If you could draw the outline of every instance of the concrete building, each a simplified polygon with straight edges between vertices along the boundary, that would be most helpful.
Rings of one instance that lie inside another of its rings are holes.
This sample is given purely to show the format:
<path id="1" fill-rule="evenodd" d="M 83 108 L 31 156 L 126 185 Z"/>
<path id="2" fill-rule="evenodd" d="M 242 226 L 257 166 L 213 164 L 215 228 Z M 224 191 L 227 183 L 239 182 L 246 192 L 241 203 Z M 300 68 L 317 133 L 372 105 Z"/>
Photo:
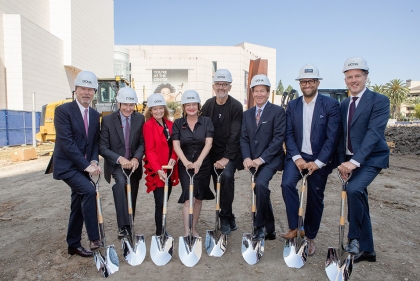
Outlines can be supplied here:
<path id="1" fill-rule="evenodd" d="M 168 101 L 180 101 L 181 93 L 186 90 L 193 89 L 198 92 L 203 102 L 213 96 L 212 85 L 212 80 L 214 73 L 217 69 L 228 69 L 232 74 L 233 79 L 232 88 L 230 94 L 241 102 L 246 106 L 246 94 L 247 82 L 250 60 L 254 60 L 259 58 L 268 60 L 268 76 L 272 85 L 272 90 L 275 90 L 277 86 L 276 75 L 276 50 L 268 47 L 247 43 L 242 43 L 234 46 L 175 46 L 127 45 L 117 46 L 129 51 L 129 58 L 131 66 L 131 77 L 135 83 L 135 89 L 140 100 L 142 100 L 143 95 L 148 96 L 153 93 L 158 92 L 163 88 L 168 92 L 166 97 Z M 276 96 L 276 103 L 280 102 L 281 96 Z"/>
<path id="2" fill-rule="evenodd" d="M 415 111 L 414 109 L 415 105 L 415 101 L 420 102 L 420 81 L 413 81 L 410 79 L 406 81 L 406 86 L 409 88 L 410 92 L 405 103 L 401 104 L 399 113 L 400 112 L 402 116 L 410 118 L 410 117 L 414 116 Z"/>
<path id="3" fill-rule="evenodd" d="M 114 77 L 114 0 L 0 0 L 0 109 L 32 111 L 32 92 L 36 92 L 36 110 L 40 111 L 44 104 L 71 96 L 71 92 L 74 88 L 74 78 L 80 70 L 91 70 L 99 77 Z"/>

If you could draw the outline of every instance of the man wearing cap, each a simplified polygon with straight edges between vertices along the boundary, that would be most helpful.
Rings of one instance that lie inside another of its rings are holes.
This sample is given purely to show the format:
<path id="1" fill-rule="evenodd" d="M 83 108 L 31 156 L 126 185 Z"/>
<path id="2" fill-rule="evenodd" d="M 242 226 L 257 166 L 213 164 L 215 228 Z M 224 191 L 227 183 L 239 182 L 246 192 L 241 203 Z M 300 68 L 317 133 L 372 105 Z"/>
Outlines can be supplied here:
<path id="1" fill-rule="evenodd" d="M 340 114 L 338 101 L 326 96 L 317 94 L 321 78 L 317 67 L 311 64 L 306 64 L 300 70 L 298 79 L 303 95 L 289 102 L 286 112 L 286 135 L 285 140 L 287 153 L 282 180 L 282 193 L 286 208 L 289 231 L 280 235 L 284 238 L 291 239 L 297 236 L 299 197 L 296 187 L 298 181 L 302 178 L 301 173 L 308 172 L 309 176 L 307 182 L 307 199 L 304 223 L 304 230 L 299 231 L 301 235 L 306 235 L 309 246 L 308 254 L 312 256 L 315 252 L 315 245 L 314 240 L 319 229 L 324 206 L 324 192 L 328 176 L 334 167 L 332 160 L 338 144 L 340 133 Z"/>
<path id="2" fill-rule="evenodd" d="M 272 240 L 276 238 L 274 215 L 271 203 L 270 196 L 269 182 L 278 170 L 282 170 L 283 166 L 284 155 L 283 144 L 285 136 L 285 122 L 286 124 L 285 112 L 282 107 L 272 104 L 268 101 L 270 94 L 270 82 L 267 76 L 262 74 L 257 74 L 251 80 L 251 91 L 256 104 L 257 105 L 244 112 L 242 124 L 242 132 L 240 140 L 240 144 L 243 160 L 243 164 L 246 169 L 255 168 L 257 171 L 254 191 L 256 195 L 256 218 L 254 222 L 254 240 L 267 239 Z"/>
<path id="3" fill-rule="evenodd" d="M 96 205 L 96 191 L 90 180 L 90 176 L 96 176 L 100 174 L 98 151 L 99 121 L 99 113 L 89 106 L 94 96 L 98 86 L 97 78 L 95 74 L 89 71 L 81 71 L 77 76 L 75 80 L 75 91 L 73 92 L 76 98 L 73 102 L 62 104 L 55 109 L 54 122 L 56 133 L 56 140 L 52 159 L 53 163 L 53 179 L 62 180 L 71 188 L 71 209 L 66 240 L 68 244 L 68 254 L 73 255 L 75 254 L 84 257 L 89 257 L 93 255 L 92 251 L 99 249 L 102 245 L 99 235 Z M 90 251 L 83 247 L 80 242 L 82 233 L 83 223 L 85 223 L 86 230 L 90 241 Z"/>
<path id="4" fill-rule="evenodd" d="M 99 146 L 100 155 L 105 159 L 104 170 L 106 179 L 109 184 L 113 177 L 116 183 L 112 187 L 117 218 L 118 232 L 118 238 L 120 239 L 131 233 L 126 192 L 126 179 L 121 168 L 124 168 L 127 175 L 133 170 L 130 180 L 133 211 L 133 217 L 135 214 L 136 202 L 140 180 L 142 176 L 142 168 L 139 169 L 139 163 L 142 159 L 144 151 L 144 143 L 142 131 L 144 122 L 144 116 L 134 110 L 138 101 L 136 93 L 132 88 L 124 87 L 119 90 L 117 98 L 119 105 L 119 110 L 108 115 L 102 118 Z"/>
<path id="5" fill-rule="evenodd" d="M 347 194 L 349 227 L 348 240 L 345 250 L 354 255 L 354 263 L 366 260 L 372 262 L 376 262 L 376 254 L 374 250 L 373 238 L 368 199 L 368 187 L 381 170 L 388 167 L 389 159 L 389 151 L 384 134 L 390 112 L 390 102 L 386 96 L 369 90 L 366 86 L 369 70 L 367 63 L 362 57 L 350 57 L 345 61 L 343 70 L 345 78 L 344 79 L 351 95 L 340 103 L 342 131 L 338 149 L 339 170 L 341 175 L 345 180 L 349 179 L 346 189 Z"/>
<path id="6" fill-rule="evenodd" d="M 236 169 L 243 169 L 242 163 L 242 159 L 239 148 L 239 141 L 241 130 L 243 107 L 241 103 L 228 94 L 231 88 L 232 78 L 231 73 L 225 69 L 220 69 L 215 72 L 213 88 L 216 94 L 216 96 L 206 101 L 202 108 L 202 115 L 212 118 L 214 126 L 214 131 L 213 144 L 210 153 L 210 157 L 216 168 L 224 171 L 221 176 L 220 204 L 221 212 L 220 210 L 221 229 L 222 233 L 226 235 L 230 234 L 232 230 L 237 230 L 234 214 L 232 212 L 232 206 L 234 198 L 234 176 Z M 213 176 L 214 186 L 216 187 L 217 176 L 213 170 Z"/>

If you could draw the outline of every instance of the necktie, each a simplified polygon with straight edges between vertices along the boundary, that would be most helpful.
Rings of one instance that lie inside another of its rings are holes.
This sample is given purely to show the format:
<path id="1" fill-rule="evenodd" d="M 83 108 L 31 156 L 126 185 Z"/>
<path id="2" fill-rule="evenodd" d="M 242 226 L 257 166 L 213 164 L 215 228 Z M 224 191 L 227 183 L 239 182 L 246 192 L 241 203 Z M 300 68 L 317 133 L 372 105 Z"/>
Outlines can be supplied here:
<path id="1" fill-rule="evenodd" d="M 352 154 L 353 152 L 350 135 L 350 127 L 354 113 L 356 109 L 356 100 L 359 98 L 357 97 L 352 97 L 352 102 L 350 105 L 348 117 L 347 137 L 348 145 L 348 149 Z"/>
<path id="2" fill-rule="evenodd" d="M 88 136 L 88 111 L 87 107 L 84 111 L 84 117 L 83 119 L 85 128 L 86 136 Z"/>
<path id="3" fill-rule="evenodd" d="M 256 117 L 256 125 L 258 126 L 260 119 L 262 109 L 258 109 Z"/>
<path id="4" fill-rule="evenodd" d="M 124 158 L 129 159 L 130 155 L 130 128 L 129 119 L 130 118 L 126 117 L 125 128 L 125 137 L 124 135 L 125 141 L 125 145 L 126 151 L 124 157 Z"/>

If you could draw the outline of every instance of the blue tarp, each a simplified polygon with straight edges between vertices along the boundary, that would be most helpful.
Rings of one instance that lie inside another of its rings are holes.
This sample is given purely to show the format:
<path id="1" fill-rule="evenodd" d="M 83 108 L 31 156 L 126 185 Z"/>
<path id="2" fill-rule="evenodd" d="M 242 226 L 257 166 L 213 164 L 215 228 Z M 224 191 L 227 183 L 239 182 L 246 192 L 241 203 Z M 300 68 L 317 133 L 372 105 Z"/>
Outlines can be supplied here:
<path id="1" fill-rule="evenodd" d="M 0 146 L 9 146 L 27 144 L 32 144 L 32 112 L 19 111 L 9 110 L 0 110 Z M 36 112 L 35 116 L 36 126 L 36 132 L 39 132 L 40 116 L 40 112 Z"/>

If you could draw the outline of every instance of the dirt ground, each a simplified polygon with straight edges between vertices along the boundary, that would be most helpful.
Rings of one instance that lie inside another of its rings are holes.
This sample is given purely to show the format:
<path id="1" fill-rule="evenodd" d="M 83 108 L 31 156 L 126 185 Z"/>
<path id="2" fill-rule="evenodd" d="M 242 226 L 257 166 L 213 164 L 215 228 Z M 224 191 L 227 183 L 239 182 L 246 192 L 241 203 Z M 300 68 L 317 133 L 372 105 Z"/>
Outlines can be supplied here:
<path id="1" fill-rule="evenodd" d="M 120 262 L 120 270 L 107 279 L 112 280 L 267 280 L 327 280 L 324 265 L 328 246 L 337 247 L 341 184 L 338 179 L 335 171 L 330 175 L 326 189 L 324 213 L 321 226 L 316 242 L 317 251 L 301 269 L 287 268 L 282 256 L 284 241 L 280 236 L 275 240 L 266 242 L 264 254 L 259 263 L 250 267 L 241 256 L 241 242 L 242 234 L 251 230 L 250 207 L 250 176 L 246 171 L 236 173 L 236 192 L 233 206 L 239 228 L 230 235 L 226 253 L 220 258 L 209 257 L 204 250 L 201 259 L 195 267 L 188 268 L 182 264 L 178 256 L 178 237 L 183 234 L 180 204 L 176 203 L 180 194 L 180 186 L 175 187 L 169 201 L 167 225 L 168 231 L 175 239 L 173 259 L 166 265 L 158 268 L 152 261 L 149 252 L 151 237 L 154 232 L 154 200 L 152 194 L 147 194 L 143 183 L 143 191 L 139 193 L 137 214 L 135 223 L 137 232 L 145 235 L 148 253 L 142 265 L 132 267 L 124 261 L 117 233 L 116 219 L 111 187 L 104 179 L 100 184 L 107 237 L 107 242 L 116 246 Z M 49 160 L 49 156 L 42 156 L 35 160 L 14 163 L 0 156 L 0 280 L 102 280 L 93 263 L 93 259 L 67 255 L 66 234 L 70 201 L 70 189 L 64 182 L 54 180 L 51 175 L 45 175 L 44 170 Z M 383 170 L 370 187 L 370 203 L 377 258 L 377 263 L 362 262 L 354 266 L 351 280 L 420 280 L 420 273 L 418 261 L 420 221 L 418 217 L 420 210 L 420 175 L 418 171 L 420 157 L 412 155 L 390 155 L 390 169 Z M 271 182 L 272 200 L 275 213 L 277 234 L 287 229 L 285 209 L 280 189 L 281 173 L 277 173 Z M 206 231 L 214 228 L 214 201 L 205 201 L 197 229 L 204 240 Z M 88 241 L 85 233 L 81 243 L 87 247 Z"/>

